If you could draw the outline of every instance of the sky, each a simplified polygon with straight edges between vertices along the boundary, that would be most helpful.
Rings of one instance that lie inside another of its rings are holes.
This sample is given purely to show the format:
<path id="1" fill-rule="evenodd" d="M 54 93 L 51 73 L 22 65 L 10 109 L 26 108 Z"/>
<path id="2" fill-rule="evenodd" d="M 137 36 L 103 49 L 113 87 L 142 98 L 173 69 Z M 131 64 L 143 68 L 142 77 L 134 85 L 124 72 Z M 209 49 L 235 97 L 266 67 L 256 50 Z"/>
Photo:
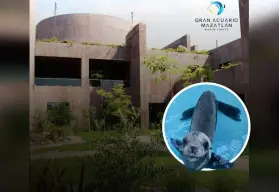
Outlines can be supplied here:
<path id="1" fill-rule="evenodd" d="M 234 24 L 232 28 L 228 31 L 208 32 L 201 28 L 200 25 L 194 22 L 194 18 L 210 18 L 212 17 L 207 10 L 207 8 L 211 0 L 196 0 L 192 1 L 186 0 L 177 0 L 173 1 L 169 0 L 101 0 L 99 1 L 91 0 L 36 0 L 36 9 L 34 17 L 37 23 L 44 19 L 54 15 L 54 3 L 57 2 L 57 15 L 73 13 L 87 13 L 108 15 L 118 17 L 126 20 L 131 21 L 131 12 L 134 12 L 134 23 L 141 22 L 146 24 L 147 28 L 147 48 L 161 48 L 165 46 L 186 34 L 189 34 L 191 38 L 191 45 L 198 45 L 199 50 L 206 49 L 212 49 L 216 47 L 216 39 L 219 46 L 240 38 L 240 22 Z M 250 8 L 250 17 L 256 15 L 259 17 L 274 7 L 274 4 L 278 4 L 277 0 L 265 0 L 265 4 L 263 8 L 261 0 L 253 0 L 253 4 L 250 0 L 250 5 L 254 5 L 252 10 Z M 225 10 L 221 17 L 228 18 L 239 18 L 238 0 L 223 0 L 222 2 L 226 5 Z M 258 2 L 261 6 L 257 6 Z"/>

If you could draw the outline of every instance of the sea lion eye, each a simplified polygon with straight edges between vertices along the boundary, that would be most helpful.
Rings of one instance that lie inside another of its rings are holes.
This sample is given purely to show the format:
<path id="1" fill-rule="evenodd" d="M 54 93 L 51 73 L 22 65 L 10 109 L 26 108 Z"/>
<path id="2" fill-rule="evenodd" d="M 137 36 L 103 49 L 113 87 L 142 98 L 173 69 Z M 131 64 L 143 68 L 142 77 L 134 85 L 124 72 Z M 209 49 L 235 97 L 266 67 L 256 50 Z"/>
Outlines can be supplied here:
<path id="1" fill-rule="evenodd" d="M 207 149 L 208 149 L 209 145 L 209 144 L 210 143 L 207 142 L 203 143 L 204 148 Z"/>

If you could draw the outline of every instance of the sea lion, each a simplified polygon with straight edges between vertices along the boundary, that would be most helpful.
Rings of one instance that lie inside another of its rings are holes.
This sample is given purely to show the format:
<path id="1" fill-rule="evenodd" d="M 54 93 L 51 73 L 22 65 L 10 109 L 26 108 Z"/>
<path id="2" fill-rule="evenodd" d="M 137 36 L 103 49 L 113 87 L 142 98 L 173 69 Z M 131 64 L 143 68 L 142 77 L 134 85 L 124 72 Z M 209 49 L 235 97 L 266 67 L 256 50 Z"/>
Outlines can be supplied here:
<path id="1" fill-rule="evenodd" d="M 179 151 L 182 156 L 183 161 L 185 166 L 190 170 L 195 171 L 199 171 L 205 168 L 211 168 L 215 169 L 228 168 L 232 167 L 233 164 L 216 154 L 212 153 L 212 143 L 214 142 L 214 138 L 216 130 L 217 118 L 217 110 L 218 110 L 227 116 L 236 121 L 240 121 L 240 110 L 235 107 L 222 102 L 218 101 L 214 93 L 210 91 L 204 91 L 200 97 L 195 107 L 189 109 L 183 112 L 181 120 L 185 120 L 192 117 L 190 128 L 190 130 L 181 141 L 176 139 L 171 138 L 171 142 L 174 147 Z"/>

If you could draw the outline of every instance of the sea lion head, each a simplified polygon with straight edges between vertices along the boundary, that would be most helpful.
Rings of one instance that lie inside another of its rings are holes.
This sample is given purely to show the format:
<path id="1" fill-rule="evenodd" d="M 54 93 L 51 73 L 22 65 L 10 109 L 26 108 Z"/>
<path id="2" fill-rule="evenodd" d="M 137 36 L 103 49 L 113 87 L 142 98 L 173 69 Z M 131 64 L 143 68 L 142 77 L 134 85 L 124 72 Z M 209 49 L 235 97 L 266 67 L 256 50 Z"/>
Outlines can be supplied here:
<path id="1" fill-rule="evenodd" d="M 212 145 L 210 140 L 207 135 L 201 132 L 197 131 L 192 131 L 194 132 L 189 132 L 183 139 L 182 141 L 172 139 L 172 141 L 171 141 L 176 148 L 181 153 L 184 164 L 188 169 L 195 171 L 199 171 L 204 168 L 208 163 L 211 157 L 211 151 Z"/>

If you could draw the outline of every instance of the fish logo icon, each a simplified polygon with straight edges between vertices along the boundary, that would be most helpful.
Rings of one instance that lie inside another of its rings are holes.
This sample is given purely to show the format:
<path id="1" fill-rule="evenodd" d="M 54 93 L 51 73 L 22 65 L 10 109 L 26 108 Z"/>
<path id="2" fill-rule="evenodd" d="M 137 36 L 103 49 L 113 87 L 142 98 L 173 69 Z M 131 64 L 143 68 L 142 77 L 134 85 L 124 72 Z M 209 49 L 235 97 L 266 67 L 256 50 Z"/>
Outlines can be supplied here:
<path id="1" fill-rule="evenodd" d="M 221 15 L 223 13 L 225 6 L 226 5 L 218 1 L 212 1 L 208 7 L 208 10 L 211 14 L 216 15 Z"/>

